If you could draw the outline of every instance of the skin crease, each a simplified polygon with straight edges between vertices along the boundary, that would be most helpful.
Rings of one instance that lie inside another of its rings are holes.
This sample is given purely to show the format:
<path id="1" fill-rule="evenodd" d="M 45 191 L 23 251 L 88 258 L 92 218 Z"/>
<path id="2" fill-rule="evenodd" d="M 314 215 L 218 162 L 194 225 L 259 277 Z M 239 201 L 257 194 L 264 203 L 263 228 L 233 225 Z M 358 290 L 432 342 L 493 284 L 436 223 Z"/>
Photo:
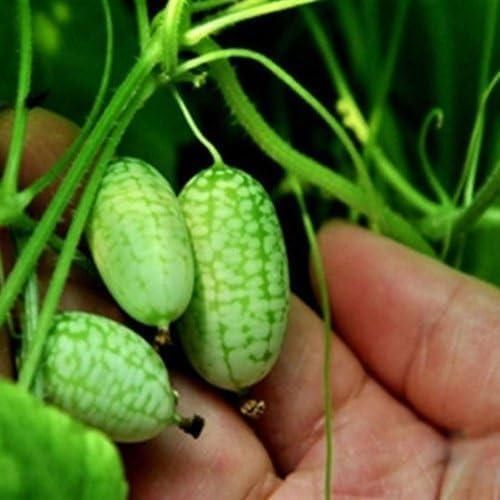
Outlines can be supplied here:
<path id="1" fill-rule="evenodd" d="M 332 369 L 335 462 L 333 498 L 478 499 L 498 498 L 500 489 L 500 401 L 497 395 L 500 389 L 500 291 L 477 280 L 465 276 L 382 237 L 337 222 L 323 228 L 319 236 L 326 271 L 335 326 L 338 334 L 333 336 Z M 299 299 L 294 296 L 286 339 L 280 359 L 268 377 L 253 389 L 254 396 L 267 400 L 268 410 L 258 422 L 249 424 L 215 391 L 191 374 L 172 373 L 173 384 L 181 393 L 180 410 L 183 414 L 202 413 L 207 425 L 197 442 L 173 427 L 149 442 L 121 447 L 134 500 L 185 499 L 322 499 L 324 456 L 321 379 L 322 351 L 322 323 L 315 313 Z M 101 287 L 94 295 L 90 280 L 75 276 L 65 298 L 65 307 L 93 309 L 99 305 L 102 314 L 119 314 L 109 298 L 101 297 Z M 32 132 L 27 148 L 43 144 L 55 158 L 67 144 L 53 145 L 49 135 L 67 132 L 68 121 L 38 109 L 30 113 L 44 113 L 43 126 Z M 40 172 L 39 154 L 25 155 L 24 168 Z M 0 133 L 0 160 L 6 152 L 5 134 Z"/>

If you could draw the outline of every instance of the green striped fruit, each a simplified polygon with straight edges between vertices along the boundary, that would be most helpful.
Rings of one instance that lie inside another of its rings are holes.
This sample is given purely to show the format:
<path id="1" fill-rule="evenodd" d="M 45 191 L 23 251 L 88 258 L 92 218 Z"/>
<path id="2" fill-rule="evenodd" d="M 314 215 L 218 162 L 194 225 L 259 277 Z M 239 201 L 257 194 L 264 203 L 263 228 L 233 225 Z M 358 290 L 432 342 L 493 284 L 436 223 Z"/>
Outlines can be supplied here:
<path id="1" fill-rule="evenodd" d="M 190 300 L 193 284 L 193 257 L 187 229 L 178 201 L 168 182 L 151 166 L 137 159 L 123 158 L 109 165 L 98 194 L 88 223 L 87 237 L 94 260 L 102 278 L 115 299 L 130 316 L 145 324 L 166 329 L 170 323 L 181 315 Z"/>
<path id="2" fill-rule="evenodd" d="M 35 384 L 40 390 L 44 399 L 91 426 L 100 429 L 116 441 L 129 442 L 146 440 L 156 435 L 167 425 L 179 422 L 175 409 L 177 397 L 170 385 L 167 371 L 160 357 L 146 341 L 125 326 L 106 318 L 82 312 L 64 312 L 56 316 L 45 346 L 44 357 L 36 376 Z"/>
<path id="3" fill-rule="evenodd" d="M 179 323 L 180 338 L 189 360 L 202 377 L 218 387 L 239 391 L 257 382 L 269 372 L 278 356 L 286 327 L 289 305 L 289 280 L 286 253 L 281 228 L 271 200 L 261 185 L 243 171 L 223 166 L 203 170 L 185 186 L 179 198 L 191 236 L 195 261 L 195 281 L 192 301 Z"/>

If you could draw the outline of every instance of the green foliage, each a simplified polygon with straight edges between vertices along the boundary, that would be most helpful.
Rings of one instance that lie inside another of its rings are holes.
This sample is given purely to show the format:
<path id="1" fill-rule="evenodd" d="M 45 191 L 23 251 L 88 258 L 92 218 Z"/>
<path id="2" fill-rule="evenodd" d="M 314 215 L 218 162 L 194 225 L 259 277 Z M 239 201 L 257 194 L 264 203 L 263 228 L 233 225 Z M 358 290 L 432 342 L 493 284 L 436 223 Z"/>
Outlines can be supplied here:
<path id="1" fill-rule="evenodd" d="M 104 66 L 106 36 L 101 1 L 76 2 L 65 0 L 34 0 L 32 4 L 34 47 L 33 95 L 48 92 L 42 105 L 71 119 L 82 126 L 98 89 Z M 128 130 L 119 150 L 125 155 L 137 156 L 156 164 L 163 174 L 172 180 L 175 178 L 175 170 L 179 146 L 188 141 L 189 133 L 172 100 L 165 92 L 159 92 L 138 114 Z M 137 29 L 134 13 L 122 0 L 111 0 L 114 35 L 113 72 L 111 82 L 112 92 L 123 79 L 137 57 L 139 52 Z M 17 61 L 16 52 L 18 35 L 13 21 L 16 17 L 15 1 L 0 0 L 0 52 L 3 68 L 0 84 L 0 101 L 11 105 L 14 101 L 17 82 Z"/>
<path id="2" fill-rule="evenodd" d="M 97 499 L 116 500 L 125 499 L 127 489 L 120 460 L 116 448 L 103 434 L 85 427 L 64 414 L 53 408 L 45 406 L 22 389 L 5 380 L 0 380 L 0 469 L 1 473 L 0 488 L 0 499 L 7 500 L 49 499 L 54 500 L 93 500 Z"/>

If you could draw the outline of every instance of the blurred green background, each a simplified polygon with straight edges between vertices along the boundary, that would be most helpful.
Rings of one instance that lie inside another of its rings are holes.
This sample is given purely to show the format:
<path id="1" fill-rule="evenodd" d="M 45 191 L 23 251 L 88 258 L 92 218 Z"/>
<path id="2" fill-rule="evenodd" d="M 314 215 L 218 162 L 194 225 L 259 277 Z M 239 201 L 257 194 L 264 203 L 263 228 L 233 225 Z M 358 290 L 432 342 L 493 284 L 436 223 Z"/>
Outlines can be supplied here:
<path id="1" fill-rule="evenodd" d="M 404 25 L 402 39 L 383 117 L 380 141 L 388 155 L 415 187 L 432 196 L 423 177 L 417 153 L 418 131 L 431 107 L 440 106 L 446 115 L 443 128 L 430 134 L 428 144 L 432 163 L 442 184 L 452 193 L 459 178 L 481 90 L 500 67 L 500 36 L 494 31 L 494 47 L 487 75 L 481 73 L 486 34 L 498 17 L 497 0 L 412 0 Z M 100 2 L 96 0 L 81 2 L 65 0 L 33 0 L 35 55 L 35 65 L 32 85 L 34 94 L 47 92 L 43 105 L 82 124 L 92 104 L 103 68 L 105 32 Z M 331 45 L 337 53 L 347 80 L 363 112 L 369 115 L 382 76 L 398 0 L 325 0 L 312 7 L 322 21 Z M 333 111 L 338 97 L 301 11 L 295 10 L 240 24 L 217 37 L 224 47 L 249 47 L 268 55 L 290 72 Z M 209 164 L 209 157 L 193 139 L 167 91 L 160 91 L 137 116 L 120 147 L 120 153 L 139 156 L 152 163 L 168 177 L 178 189 L 193 173 Z M 353 176 L 352 168 L 337 140 L 319 119 L 268 73 L 252 63 L 238 60 L 235 64 L 244 87 L 267 119 L 298 148 L 349 176 Z M 235 122 L 212 82 L 197 89 L 186 83 L 181 90 L 201 127 L 220 149 L 228 163 L 251 172 L 272 192 L 281 179 L 281 170 L 260 152 Z M 133 62 L 138 50 L 133 0 L 112 0 L 115 42 L 112 90 L 121 81 Z M 500 255 L 498 230 L 481 230 L 469 234 L 459 268 L 500 285 Z M 17 72 L 17 37 L 15 25 L 15 1 L 0 0 L 0 49 L 3 63 L 0 81 L 0 101 L 7 105 L 14 100 Z M 292 262 L 304 262 L 304 266 L 293 266 L 293 288 L 304 296 L 310 293 L 307 276 L 307 246 L 294 200 L 288 196 L 277 199 Z M 500 155 L 499 94 L 494 92 L 488 106 L 484 143 L 480 159 L 479 180 L 483 179 Z M 330 216 L 346 216 L 345 207 L 321 197 L 317 191 L 308 191 L 308 203 L 317 225 Z M 377 185 L 386 200 L 396 209 L 405 211 L 404 202 L 381 180 Z M 149 1 L 151 15 L 165 4 L 160 1 Z"/>

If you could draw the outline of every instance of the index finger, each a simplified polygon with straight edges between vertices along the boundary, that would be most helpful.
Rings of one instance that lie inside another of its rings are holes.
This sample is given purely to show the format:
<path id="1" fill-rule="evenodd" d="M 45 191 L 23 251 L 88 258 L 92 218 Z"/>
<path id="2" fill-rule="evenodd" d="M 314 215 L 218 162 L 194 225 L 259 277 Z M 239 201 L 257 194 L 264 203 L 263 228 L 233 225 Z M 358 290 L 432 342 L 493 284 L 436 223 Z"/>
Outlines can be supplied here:
<path id="1" fill-rule="evenodd" d="M 455 271 L 436 261 L 420 255 L 392 241 L 344 224 L 335 224 L 327 227 L 319 234 L 328 282 L 332 309 L 337 329 L 366 366 L 387 386 L 399 396 L 409 401 L 418 411 L 439 426 L 475 435 L 498 429 L 500 420 L 500 291 L 478 280 Z"/>

